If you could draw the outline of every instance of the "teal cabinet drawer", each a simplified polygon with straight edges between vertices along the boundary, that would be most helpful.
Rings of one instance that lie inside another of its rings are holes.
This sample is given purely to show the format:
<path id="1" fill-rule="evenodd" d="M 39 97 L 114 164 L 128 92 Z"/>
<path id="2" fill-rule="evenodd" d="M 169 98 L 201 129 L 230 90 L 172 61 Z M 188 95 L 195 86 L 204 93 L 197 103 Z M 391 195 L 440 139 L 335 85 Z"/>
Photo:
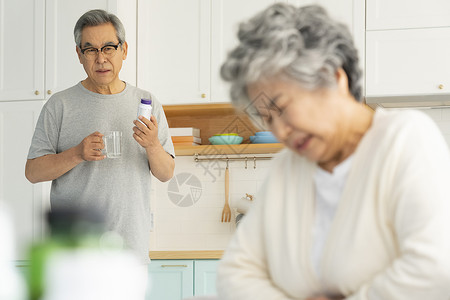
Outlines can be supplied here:
<path id="1" fill-rule="evenodd" d="M 152 260 L 149 266 L 149 292 L 147 296 L 147 300 L 181 300 L 185 298 L 196 296 L 207 295 L 211 296 L 216 294 L 216 276 L 218 260 Z"/>
<path id="2" fill-rule="evenodd" d="M 194 295 L 198 296 L 201 295 L 209 295 L 209 296 L 217 294 L 216 289 L 216 282 L 217 272 L 218 260 L 196 260 L 194 267 Z"/>
<path id="3" fill-rule="evenodd" d="M 192 289 L 194 280 L 193 278 L 194 262 L 191 260 L 152 260 L 149 266 L 149 292 L 147 296 L 147 300 L 178 300 L 193 296 L 193 289 Z"/>

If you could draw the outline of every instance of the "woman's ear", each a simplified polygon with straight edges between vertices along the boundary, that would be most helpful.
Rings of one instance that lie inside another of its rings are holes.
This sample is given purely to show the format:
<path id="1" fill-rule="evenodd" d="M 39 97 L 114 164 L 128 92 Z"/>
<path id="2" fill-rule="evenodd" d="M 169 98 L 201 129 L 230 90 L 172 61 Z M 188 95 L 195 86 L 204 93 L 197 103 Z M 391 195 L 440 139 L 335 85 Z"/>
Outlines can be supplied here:
<path id="1" fill-rule="evenodd" d="M 350 92 L 348 82 L 348 77 L 345 71 L 341 68 L 338 68 L 336 72 L 336 79 L 337 85 L 339 92 L 345 95 L 349 94 Z"/>

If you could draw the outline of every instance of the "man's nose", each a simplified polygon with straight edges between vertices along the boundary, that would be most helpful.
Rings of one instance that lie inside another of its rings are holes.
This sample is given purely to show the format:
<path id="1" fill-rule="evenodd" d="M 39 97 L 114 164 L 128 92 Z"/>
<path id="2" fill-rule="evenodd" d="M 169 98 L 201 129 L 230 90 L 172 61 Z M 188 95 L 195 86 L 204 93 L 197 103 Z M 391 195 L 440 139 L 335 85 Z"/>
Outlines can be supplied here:
<path id="1" fill-rule="evenodd" d="M 96 62 L 99 63 L 104 63 L 106 61 L 106 57 L 102 51 L 98 51 L 97 53 Z"/>

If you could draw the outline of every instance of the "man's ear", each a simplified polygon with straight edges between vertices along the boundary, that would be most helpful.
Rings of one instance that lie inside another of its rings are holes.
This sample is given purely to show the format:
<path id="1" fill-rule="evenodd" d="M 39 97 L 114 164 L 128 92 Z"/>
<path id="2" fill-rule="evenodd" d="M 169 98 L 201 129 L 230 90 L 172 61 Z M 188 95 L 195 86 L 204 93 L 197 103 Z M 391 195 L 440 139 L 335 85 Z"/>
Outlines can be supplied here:
<path id="1" fill-rule="evenodd" d="M 81 50 L 77 45 L 76 47 L 76 52 L 78 56 L 80 63 L 81 65 L 82 63 L 81 57 L 82 55 Z"/>
<path id="2" fill-rule="evenodd" d="M 124 42 L 121 46 L 123 50 L 122 58 L 124 61 L 127 57 L 128 46 L 127 42 Z"/>

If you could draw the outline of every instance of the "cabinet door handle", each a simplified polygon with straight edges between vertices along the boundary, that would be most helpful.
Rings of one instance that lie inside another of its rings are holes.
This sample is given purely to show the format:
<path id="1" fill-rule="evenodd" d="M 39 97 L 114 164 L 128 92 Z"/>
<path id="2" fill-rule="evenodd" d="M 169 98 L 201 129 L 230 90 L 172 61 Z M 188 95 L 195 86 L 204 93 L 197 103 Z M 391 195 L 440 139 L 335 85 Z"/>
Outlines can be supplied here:
<path id="1" fill-rule="evenodd" d="M 160 266 L 164 268 L 167 267 L 183 267 L 184 268 L 189 266 L 185 265 L 162 265 Z"/>
<path id="2" fill-rule="evenodd" d="M 37 95 L 39 95 L 41 93 L 37 90 L 35 90 L 34 94 Z"/>
<path id="3" fill-rule="evenodd" d="M 444 85 L 442 84 L 441 84 L 437 87 L 442 90 L 443 88 L 444 90 Z"/>
<path id="4" fill-rule="evenodd" d="M 201 98 L 206 98 L 206 94 L 204 93 L 202 93 L 201 96 Z"/>
<path id="5" fill-rule="evenodd" d="M 52 90 L 47 90 L 47 94 L 50 95 L 52 94 Z"/>

